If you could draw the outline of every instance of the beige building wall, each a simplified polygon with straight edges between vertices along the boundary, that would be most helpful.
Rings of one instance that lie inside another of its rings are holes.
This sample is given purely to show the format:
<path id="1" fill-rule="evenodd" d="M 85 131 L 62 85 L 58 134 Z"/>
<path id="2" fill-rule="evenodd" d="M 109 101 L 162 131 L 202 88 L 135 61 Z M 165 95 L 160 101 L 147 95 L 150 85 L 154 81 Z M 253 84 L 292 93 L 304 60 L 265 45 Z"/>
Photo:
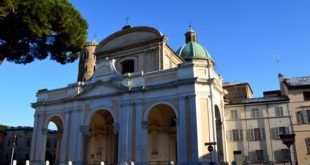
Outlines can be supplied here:
<path id="1" fill-rule="evenodd" d="M 288 157 L 283 157 L 283 153 L 282 149 L 288 149 L 282 142 L 277 135 L 279 134 L 279 127 L 286 127 L 286 131 L 292 132 L 292 128 L 289 109 L 289 103 L 287 99 L 281 101 L 277 100 L 266 102 L 252 101 L 247 103 L 237 104 L 229 104 L 225 106 L 225 117 L 227 146 L 229 162 L 235 161 L 239 164 L 247 163 L 254 164 L 266 163 L 267 164 L 284 164 L 284 162 L 289 162 Z M 261 160 L 257 158 L 257 152 L 262 152 L 262 159 Z M 278 107 L 281 107 L 283 113 L 280 114 L 276 113 Z M 295 153 L 294 150 L 290 153 L 294 161 L 295 159 Z M 253 137 L 253 129 L 259 130 L 259 134 L 254 133 L 254 140 Z M 254 111 L 257 112 L 255 116 Z"/>
<path id="2" fill-rule="evenodd" d="M 310 100 L 304 100 L 303 93 L 305 91 L 310 91 L 310 89 L 305 89 L 303 90 L 289 90 L 288 95 L 290 98 L 290 106 L 292 117 L 294 132 L 296 135 L 295 140 L 297 155 L 298 160 L 299 164 L 303 164 L 308 165 L 310 164 L 310 153 L 309 148 L 307 149 L 306 139 L 310 137 L 310 129 L 309 116 L 307 116 L 307 111 L 310 111 Z M 303 113 L 304 123 L 299 123 L 297 120 L 297 114 L 299 113 Z M 308 148 L 309 146 L 310 144 L 308 144 Z M 308 115 L 310 114 L 309 112 Z"/>

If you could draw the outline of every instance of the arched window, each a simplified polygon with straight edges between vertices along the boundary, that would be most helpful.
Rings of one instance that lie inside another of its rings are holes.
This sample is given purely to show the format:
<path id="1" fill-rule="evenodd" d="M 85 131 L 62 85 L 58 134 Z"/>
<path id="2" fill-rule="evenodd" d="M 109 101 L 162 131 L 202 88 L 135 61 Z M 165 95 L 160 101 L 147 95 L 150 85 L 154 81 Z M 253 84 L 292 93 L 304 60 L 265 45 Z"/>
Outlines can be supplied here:
<path id="1" fill-rule="evenodd" d="M 129 73 L 133 73 L 134 71 L 134 60 L 127 60 L 121 63 L 122 67 L 122 74 Z"/>
<path id="2" fill-rule="evenodd" d="M 83 53 L 83 59 L 87 59 L 88 57 L 88 52 L 86 51 L 84 52 Z"/>

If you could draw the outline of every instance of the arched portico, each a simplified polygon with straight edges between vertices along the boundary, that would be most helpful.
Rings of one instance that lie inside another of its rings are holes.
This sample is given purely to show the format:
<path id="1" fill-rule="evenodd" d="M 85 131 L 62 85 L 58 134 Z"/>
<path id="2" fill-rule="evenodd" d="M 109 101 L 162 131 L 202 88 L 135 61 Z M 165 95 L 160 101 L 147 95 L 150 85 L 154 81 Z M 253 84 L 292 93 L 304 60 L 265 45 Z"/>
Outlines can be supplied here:
<path id="1" fill-rule="evenodd" d="M 165 162 L 172 161 L 176 162 L 177 158 L 177 117 L 175 109 L 171 106 L 167 104 L 158 104 L 153 106 L 148 110 L 146 115 L 148 123 L 147 127 L 148 131 L 147 136 L 147 161 L 151 164 L 157 164 L 160 162 Z"/>
<path id="2" fill-rule="evenodd" d="M 113 128 L 115 124 L 115 119 L 112 113 L 109 111 L 105 109 L 99 109 L 94 112 L 93 112 L 88 120 L 87 119 L 89 127 L 89 131 L 88 135 L 85 137 L 86 142 L 85 149 L 85 155 L 84 157 L 86 161 L 86 164 L 93 164 L 97 162 L 104 161 L 106 165 L 107 164 L 117 164 L 117 160 L 118 138 L 118 134 L 114 133 Z"/>
<path id="3" fill-rule="evenodd" d="M 61 146 L 62 136 L 64 128 L 64 121 L 61 115 L 51 115 L 46 121 L 44 125 L 43 134 L 43 142 L 44 150 L 40 152 L 43 153 L 44 159 L 46 162 L 47 160 L 49 161 L 51 165 L 54 165 L 59 164 L 60 160 L 61 150 Z M 52 141 L 51 139 L 55 140 L 55 137 L 51 137 L 56 135 L 56 141 Z M 57 127 L 53 129 L 53 125 Z"/>

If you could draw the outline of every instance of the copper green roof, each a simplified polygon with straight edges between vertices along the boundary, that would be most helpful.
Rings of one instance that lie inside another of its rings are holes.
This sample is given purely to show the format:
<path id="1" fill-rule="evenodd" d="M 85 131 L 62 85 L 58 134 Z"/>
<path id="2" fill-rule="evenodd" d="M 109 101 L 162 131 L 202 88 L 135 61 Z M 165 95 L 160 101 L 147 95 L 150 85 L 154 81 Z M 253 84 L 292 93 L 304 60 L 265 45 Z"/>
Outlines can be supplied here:
<path id="1" fill-rule="evenodd" d="M 196 42 L 189 42 L 181 46 L 177 51 L 177 53 L 181 58 L 186 59 L 211 59 L 211 57 L 207 50 L 201 45 Z"/>

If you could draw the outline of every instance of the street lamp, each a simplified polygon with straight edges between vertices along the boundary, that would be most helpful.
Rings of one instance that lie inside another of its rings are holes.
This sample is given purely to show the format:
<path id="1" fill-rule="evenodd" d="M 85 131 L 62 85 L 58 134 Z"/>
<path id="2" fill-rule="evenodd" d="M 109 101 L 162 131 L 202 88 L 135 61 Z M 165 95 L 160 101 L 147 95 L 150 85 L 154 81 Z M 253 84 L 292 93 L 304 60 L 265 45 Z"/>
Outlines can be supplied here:
<path id="1" fill-rule="evenodd" d="M 281 139 L 283 144 L 284 144 L 288 147 L 289 153 L 290 164 L 292 165 L 292 161 L 290 147 L 294 142 L 295 140 L 295 134 L 283 134 L 279 135 Z"/>
<path id="2" fill-rule="evenodd" d="M 209 165 L 214 165 L 214 163 L 212 159 L 212 153 L 211 152 L 214 150 L 213 145 L 216 145 L 216 142 L 208 142 L 210 143 L 205 143 L 205 146 L 208 146 L 208 151 L 210 152 L 211 160 L 211 162 L 209 162 Z"/>
<path id="3" fill-rule="evenodd" d="M 13 142 L 12 147 L 11 161 L 11 163 L 9 164 L 13 165 L 13 161 L 14 153 L 16 142 L 16 134 L 14 134 L 12 141 Z"/>

